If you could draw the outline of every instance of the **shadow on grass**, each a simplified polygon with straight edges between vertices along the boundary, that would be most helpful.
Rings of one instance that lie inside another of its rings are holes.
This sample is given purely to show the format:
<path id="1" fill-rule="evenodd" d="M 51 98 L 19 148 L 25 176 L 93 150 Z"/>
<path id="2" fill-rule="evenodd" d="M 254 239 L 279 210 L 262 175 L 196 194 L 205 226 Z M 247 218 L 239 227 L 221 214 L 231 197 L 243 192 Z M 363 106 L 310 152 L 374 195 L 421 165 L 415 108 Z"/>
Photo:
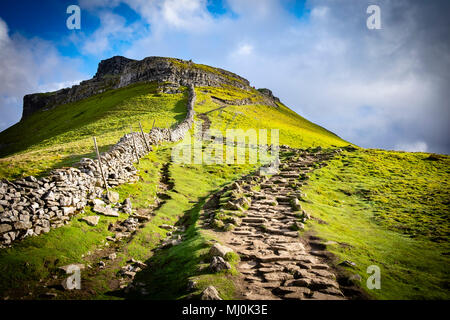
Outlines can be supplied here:
<path id="1" fill-rule="evenodd" d="M 208 244 L 206 243 L 207 239 L 202 235 L 196 223 L 199 217 L 200 212 L 208 196 L 199 199 L 199 202 L 191 209 L 185 211 L 183 215 L 176 224 L 178 226 L 184 225 L 187 229 L 184 233 L 184 240 L 178 245 L 167 248 L 154 250 L 154 255 L 146 261 L 147 267 L 143 270 L 137 273 L 131 285 L 132 288 L 140 288 L 146 290 L 145 294 L 138 290 L 131 290 L 127 294 L 122 290 L 117 290 L 106 293 L 106 295 L 120 297 L 127 299 L 175 300 L 183 297 L 187 292 L 186 288 L 188 279 L 194 275 L 199 275 L 208 273 L 207 269 L 202 271 L 197 268 L 200 262 L 206 259 Z"/>

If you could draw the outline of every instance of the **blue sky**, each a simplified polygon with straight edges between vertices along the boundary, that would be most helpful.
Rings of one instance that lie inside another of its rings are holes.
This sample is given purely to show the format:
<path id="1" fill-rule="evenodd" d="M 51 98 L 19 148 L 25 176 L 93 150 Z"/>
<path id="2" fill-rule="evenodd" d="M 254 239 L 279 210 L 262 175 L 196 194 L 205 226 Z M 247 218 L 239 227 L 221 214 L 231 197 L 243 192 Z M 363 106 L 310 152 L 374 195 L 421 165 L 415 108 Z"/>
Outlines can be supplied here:
<path id="1" fill-rule="evenodd" d="M 413 151 L 450 153 L 449 132 L 449 104 L 446 93 L 450 80 L 446 70 L 450 70 L 450 30 L 446 15 L 450 1 L 390 0 L 333 0 L 282 1 L 270 0 L 134 0 L 18 1 L 2 0 L 0 7 L 0 131 L 20 120 L 23 94 L 55 90 L 75 84 L 94 75 L 99 61 L 118 54 L 138 60 L 148 56 L 168 56 L 186 59 L 227 69 L 247 78 L 255 87 L 268 87 L 284 102 L 298 113 L 360 146 Z M 68 30 L 66 26 L 66 7 L 75 3 L 81 7 L 81 30 Z M 366 26 L 367 8 L 371 3 L 381 7 L 382 30 L 368 30 Z"/>

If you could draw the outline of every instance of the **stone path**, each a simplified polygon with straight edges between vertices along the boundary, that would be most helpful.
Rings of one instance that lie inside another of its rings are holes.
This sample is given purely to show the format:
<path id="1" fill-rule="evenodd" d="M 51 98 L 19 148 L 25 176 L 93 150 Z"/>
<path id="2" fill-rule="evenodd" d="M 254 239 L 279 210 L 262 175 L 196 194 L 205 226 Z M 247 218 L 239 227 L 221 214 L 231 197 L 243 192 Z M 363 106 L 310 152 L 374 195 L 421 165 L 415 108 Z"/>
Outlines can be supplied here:
<path id="1" fill-rule="evenodd" d="M 239 288 L 243 299 L 257 300 L 266 299 L 346 299 L 341 291 L 335 275 L 329 266 L 321 261 L 319 257 L 323 255 L 324 251 L 308 249 L 309 245 L 305 246 L 305 239 L 300 239 L 298 230 L 303 228 L 302 220 L 308 219 L 308 214 L 301 209 L 301 202 L 297 199 L 304 197 L 299 191 L 307 178 L 307 174 L 313 170 L 315 164 L 330 157 L 329 153 L 310 153 L 297 151 L 287 161 L 281 163 L 279 173 L 270 177 L 260 177 L 260 190 L 256 191 L 247 184 L 242 182 L 242 189 L 247 194 L 251 194 L 251 205 L 248 209 L 239 226 L 228 232 L 222 237 L 223 243 L 231 248 L 240 255 L 241 261 L 238 266 L 238 271 L 244 276 Z"/>

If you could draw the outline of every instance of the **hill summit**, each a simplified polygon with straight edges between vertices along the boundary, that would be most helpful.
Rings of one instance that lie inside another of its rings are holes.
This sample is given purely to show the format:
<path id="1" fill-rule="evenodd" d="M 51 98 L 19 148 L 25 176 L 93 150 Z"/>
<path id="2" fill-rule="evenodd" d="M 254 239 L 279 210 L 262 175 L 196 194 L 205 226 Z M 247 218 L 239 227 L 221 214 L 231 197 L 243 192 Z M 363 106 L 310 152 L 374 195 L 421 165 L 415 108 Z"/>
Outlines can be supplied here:
<path id="1" fill-rule="evenodd" d="M 162 82 L 169 82 L 185 86 L 187 85 L 202 86 L 211 86 L 215 87 L 225 85 L 230 85 L 245 90 L 251 90 L 249 81 L 229 71 L 200 64 L 196 64 L 191 61 L 173 58 L 157 57 L 148 57 L 141 60 L 135 60 L 120 56 L 114 56 L 99 63 L 97 71 L 93 78 L 82 82 L 69 88 L 65 88 L 54 92 L 29 94 L 24 96 L 22 120 L 39 110 L 47 110 L 59 105 L 78 101 L 103 92 L 109 89 L 116 89 L 124 87 L 134 83 L 155 81 Z M 274 99 L 270 90 L 265 89 L 260 92 L 266 95 L 270 100 Z"/>

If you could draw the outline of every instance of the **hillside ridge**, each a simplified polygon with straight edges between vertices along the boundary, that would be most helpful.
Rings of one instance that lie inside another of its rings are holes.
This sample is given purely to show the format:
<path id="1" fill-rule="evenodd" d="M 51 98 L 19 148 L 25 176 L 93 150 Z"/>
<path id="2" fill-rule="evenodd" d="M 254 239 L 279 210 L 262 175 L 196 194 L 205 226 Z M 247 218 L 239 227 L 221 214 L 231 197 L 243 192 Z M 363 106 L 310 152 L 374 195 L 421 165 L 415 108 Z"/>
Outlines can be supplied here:
<path id="1" fill-rule="evenodd" d="M 52 171 L 48 177 L 38 179 L 32 176 L 12 182 L 5 179 L 0 182 L 0 205 L 2 209 L 0 213 L 0 248 L 13 242 L 30 236 L 49 232 L 51 228 L 61 227 L 74 215 L 80 212 L 87 205 L 89 201 L 102 196 L 104 189 L 108 191 L 108 187 L 115 186 L 125 183 L 134 182 L 138 179 L 138 173 L 133 164 L 152 150 L 152 146 L 164 142 L 174 142 L 182 139 L 192 126 L 194 119 L 194 105 L 196 98 L 194 87 L 189 85 L 189 97 L 186 118 L 173 128 L 152 128 L 149 133 L 143 133 L 133 132 L 124 136 L 107 152 L 101 154 L 102 164 L 99 160 L 84 158 L 74 167 L 56 169 Z"/>
<path id="2" fill-rule="evenodd" d="M 141 60 L 135 60 L 120 56 L 113 57 L 100 61 L 97 71 L 93 78 L 82 82 L 69 88 L 64 88 L 57 91 L 44 93 L 37 93 L 25 95 L 23 99 L 23 111 L 21 121 L 25 119 L 37 111 L 42 110 L 48 110 L 58 105 L 74 102 L 78 101 L 103 92 L 110 89 L 118 89 L 135 83 L 156 81 L 161 82 L 169 82 L 185 86 L 191 85 L 196 86 L 216 86 L 229 85 L 246 90 L 251 90 L 249 81 L 231 72 L 221 69 L 199 64 L 195 64 L 191 60 L 187 61 L 182 59 L 159 57 L 154 56 L 145 58 Z M 270 99 L 275 100 L 269 89 L 270 95 L 264 91 L 263 94 Z"/>

